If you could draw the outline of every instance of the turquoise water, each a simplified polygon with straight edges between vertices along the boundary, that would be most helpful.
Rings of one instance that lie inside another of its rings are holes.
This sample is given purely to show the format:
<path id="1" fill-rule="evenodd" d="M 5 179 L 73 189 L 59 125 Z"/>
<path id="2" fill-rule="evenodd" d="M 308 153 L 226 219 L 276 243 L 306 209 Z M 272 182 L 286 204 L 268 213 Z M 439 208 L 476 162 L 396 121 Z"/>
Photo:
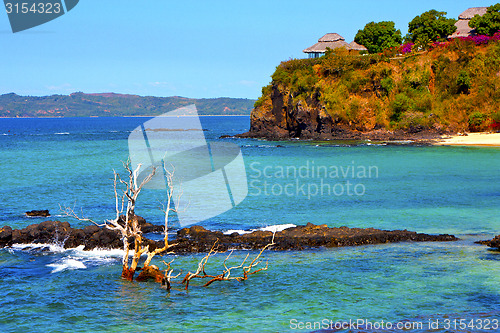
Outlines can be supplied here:
<path id="1" fill-rule="evenodd" d="M 491 330 L 445 328 L 446 319 L 488 320 L 500 319 L 500 254 L 475 244 L 475 240 L 491 238 L 500 231 L 500 176 L 498 172 L 500 148 L 391 146 L 367 142 L 348 145 L 340 142 L 273 142 L 245 139 L 222 139 L 240 145 L 244 156 L 250 195 L 234 209 L 202 223 L 205 227 L 218 230 L 247 229 L 290 223 L 299 225 L 310 222 L 332 226 L 369 227 L 455 234 L 463 240 L 453 243 L 408 243 L 348 248 L 265 253 L 270 268 L 242 283 L 234 282 L 214 284 L 209 288 L 192 288 L 189 292 L 174 290 L 169 293 L 153 283 L 128 283 L 119 278 L 121 268 L 119 251 L 100 251 L 62 250 L 59 246 L 0 249 L 0 287 L 3 293 L 0 303 L 0 331 L 7 331 L 121 331 L 229 331 L 258 332 L 316 331 L 323 327 L 308 328 L 307 324 L 327 320 L 342 322 L 353 320 L 422 322 L 424 327 L 409 332 L 496 332 Z M 68 118 L 64 119 L 0 119 L 0 173 L 2 196 L 0 224 L 20 228 L 44 219 L 23 217 L 24 212 L 33 209 L 49 209 L 54 216 L 58 214 L 60 204 L 83 210 L 88 217 L 100 220 L 113 216 L 112 169 L 119 170 L 128 153 L 127 140 L 130 131 L 149 118 Z M 249 117 L 201 117 L 207 139 L 217 142 L 220 135 L 241 133 L 249 128 Z M 158 208 L 159 193 L 150 190 L 143 192 L 136 212 L 152 223 L 161 223 L 162 215 Z M 201 255 L 175 256 L 175 267 L 194 272 Z M 225 255 L 213 260 L 212 271 L 217 273 Z M 73 226 L 85 226 L 82 222 L 56 216 L 52 219 L 68 220 Z M 439 320 L 439 330 L 429 330 L 429 320 Z M 234 264 L 242 259 L 246 252 L 233 253 Z"/>

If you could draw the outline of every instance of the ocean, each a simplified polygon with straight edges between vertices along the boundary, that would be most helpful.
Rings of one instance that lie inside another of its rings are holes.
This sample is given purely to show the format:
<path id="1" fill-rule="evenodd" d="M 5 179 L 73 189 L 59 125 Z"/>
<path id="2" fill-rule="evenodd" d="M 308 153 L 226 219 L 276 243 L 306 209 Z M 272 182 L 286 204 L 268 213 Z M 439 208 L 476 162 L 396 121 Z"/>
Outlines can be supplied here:
<path id="1" fill-rule="evenodd" d="M 248 131 L 250 120 L 248 116 L 222 117 L 200 117 L 208 142 L 230 142 L 239 145 L 243 155 L 248 185 L 248 196 L 233 209 L 199 224 L 213 230 L 249 230 L 285 224 L 303 225 L 309 222 L 331 226 L 368 227 L 393 230 L 402 229 L 434 234 L 449 233 L 461 238 L 455 243 L 405 243 L 299 251 L 263 252 L 270 267 L 242 282 L 218 282 L 207 288 L 194 286 L 187 292 L 176 286 L 169 292 L 154 284 L 121 281 L 121 250 L 64 249 L 59 238 L 51 244 L 18 245 L 0 250 L 0 331 L 5 332 L 154 332 L 295 332 L 500 332 L 500 254 L 473 242 L 489 239 L 500 233 L 500 148 L 388 145 L 375 142 L 335 142 L 297 141 L 277 142 L 252 139 L 218 138 Z M 84 227 L 89 223 L 60 216 L 60 206 L 72 207 L 85 216 L 100 221 L 114 216 L 113 170 L 121 171 L 128 154 L 128 136 L 132 130 L 151 118 L 86 118 L 0 119 L 1 193 L 0 224 L 20 228 L 49 219 L 67 221 L 74 227 Z M 163 219 L 158 200 L 162 197 L 154 190 L 143 190 L 135 212 L 151 223 L 161 224 Z M 176 272 L 194 272 L 202 255 L 170 255 Z M 52 218 L 28 218 L 23 213 L 34 209 L 50 209 Z M 219 254 L 206 267 L 212 272 L 219 274 L 226 254 Z M 247 251 L 237 251 L 230 258 L 236 265 L 247 255 Z M 163 265 L 159 257 L 153 261 L 159 268 Z"/>

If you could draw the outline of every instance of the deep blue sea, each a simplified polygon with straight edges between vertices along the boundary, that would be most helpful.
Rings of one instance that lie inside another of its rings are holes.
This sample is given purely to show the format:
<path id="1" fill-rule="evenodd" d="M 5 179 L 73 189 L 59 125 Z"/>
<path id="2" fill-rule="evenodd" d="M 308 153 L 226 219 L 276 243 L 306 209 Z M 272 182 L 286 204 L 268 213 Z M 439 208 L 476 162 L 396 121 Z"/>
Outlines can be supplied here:
<path id="1" fill-rule="evenodd" d="M 265 252 L 263 256 L 269 263 L 269 269 L 252 276 L 245 282 L 214 283 L 209 288 L 193 287 L 187 292 L 179 290 L 166 291 L 154 283 L 137 283 L 120 280 L 121 251 L 86 251 L 79 249 L 64 250 L 60 244 L 20 246 L 0 250 L 0 332 L 191 332 L 309 332 L 313 331 L 366 332 L 406 332 L 500 332 L 500 253 L 474 243 L 500 234 L 500 148 L 385 145 L 374 142 L 278 142 L 249 139 L 218 139 L 222 135 L 232 135 L 249 130 L 249 116 L 236 117 L 200 117 L 207 140 L 232 142 L 240 146 L 243 155 L 248 183 L 248 197 L 234 209 L 200 223 L 207 228 L 221 230 L 247 230 L 286 224 L 304 225 L 309 222 L 331 226 L 368 227 L 409 230 L 428 233 L 450 233 L 462 238 L 456 243 L 406 243 L 300 251 Z M 87 217 L 100 221 L 114 216 L 113 169 L 120 170 L 129 153 L 127 139 L 133 129 L 150 118 L 120 118 L 0 119 L 0 225 L 21 228 L 47 219 L 25 217 L 24 212 L 33 209 L 49 209 L 53 219 L 66 220 L 73 226 L 83 227 L 88 223 L 60 217 L 60 205 L 73 207 Z M 156 190 L 143 190 L 135 212 L 151 222 L 161 224 L 163 219 Z M 201 255 L 172 256 L 176 272 L 195 271 Z M 213 258 L 208 270 L 219 273 L 225 254 Z M 247 252 L 234 252 L 231 261 L 236 264 L 246 256 Z M 344 325 L 364 322 L 372 325 L 373 329 Z M 159 257 L 154 263 L 163 266 Z"/>

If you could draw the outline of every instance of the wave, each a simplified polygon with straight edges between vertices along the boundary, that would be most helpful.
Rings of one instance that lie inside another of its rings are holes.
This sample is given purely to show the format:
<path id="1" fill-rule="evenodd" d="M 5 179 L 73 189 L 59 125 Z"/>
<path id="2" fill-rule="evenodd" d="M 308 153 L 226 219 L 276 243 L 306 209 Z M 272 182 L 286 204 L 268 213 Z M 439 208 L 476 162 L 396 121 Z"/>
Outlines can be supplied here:
<path id="1" fill-rule="evenodd" d="M 13 244 L 10 248 L 11 250 L 18 251 L 38 252 L 61 253 L 66 251 L 66 250 L 63 246 L 63 244 L 55 243 L 32 243 L 28 244 Z"/>
<path id="2" fill-rule="evenodd" d="M 241 235 L 242 234 L 247 234 L 256 231 L 264 231 L 279 232 L 289 228 L 297 227 L 296 226 L 295 224 L 280 224 L 278 225 L 273 225 L 260 228 L 256 229 L 246 230 L 233 229 L 225 231 L 224 233 L 225 235 L 229 235 L 236 232 L 237 233 Z"/>
<path id="3" fill-rule="evenodd" d="M 84 250 L 84 244 L 74 248 L 64 248 L 62 241 L 61 243 L 39 243 L 17 244 L 10 245 L 10 249 L 16 251 L 41 251 L 55 253 L 59 253 L 66 252 L 70 254 L 88 258 L 97 257 L 121 257 L 124 253 L 123 249 L 105 249 L 97 248 L 90 250 Z M 134 251 L 130 250 L 130 255 L 133 255 Z"/>
<path id="4" fill-rule="evenodd" d="M 67 132 L 60 132 L 56 133 L 53 134 L 57 135 L 68 135 L 71 133 Z"/>
<path id="5" fill-rule="evenodd" d="M 84 251 L 84 246 L 82 245 L 75 248 L 67 249 L 64 254 L 67 255 L 51 264 L 45 266 L 54 268 L 51 273 L 58 273 L 66 270 L 85 269 L 89 267 L 117 263 L 121 261 L 124 251 L 120 249 L 95 249 L 87 251 Z M 130 255 L 132 256 L 134 251 L 131 251 Z"/>
<path id="6" fill-rule="evenodd" d="M 385 143 L 371 143 L 369 142 L 364 145 L 369 146 L 387 146 L 387 144 Z"/>
<path id="7" fill-rule="evenodd" d="M 53 268 L 51 273 L 57 273 L 68 270 L 83 269 L 97 266 L 120 263 L 125 252 L 121 249 L 96 249 L 85 251 L 83 245 L 73 248 L 65 249 L 62 242 L 54 244 L 50 243 L 32 243 L 30 244 L 14 244 L 7 250 L 12 253 L 19 251 L 27 252 L 34 255 L 51 255 L 54 257 L 54 261 L 45 266 L 48 267 Z M 134 252 L 132 249 L 128 255 L 133 256 Z"/>
<path id="8" fill-rule="evenodd" d="M 45 265 L 48 267 L 52 267 L 54 268 L 51 273 L 55 273 L 60 272 L 67 270 L 82 269 L 86 269 L 87 267 L 84 263 L 75 259 L 67 258 L 58 263 L 56 263 Z"/>
<path id="9" fill-rule="evenodd" d="M 246 147 L 259 148 L 282 148 L 285 146 L 279 145 L 257 145 L 245 144 L 247 145 L 242 145 L 242 147 Z"/>

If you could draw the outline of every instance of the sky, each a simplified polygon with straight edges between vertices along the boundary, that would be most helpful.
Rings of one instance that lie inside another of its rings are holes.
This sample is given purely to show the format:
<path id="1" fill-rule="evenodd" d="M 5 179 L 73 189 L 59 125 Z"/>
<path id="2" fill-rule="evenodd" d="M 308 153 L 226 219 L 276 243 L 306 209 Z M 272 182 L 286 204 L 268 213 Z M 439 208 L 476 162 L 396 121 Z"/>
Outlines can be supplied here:
<path id="1" fill-rule="evenodd" d="M 431 9 L 447 12 L 447 17 L 457 18 L 466 8 L 493 5 L 493 1 L 429 0 L 411 1 L 371 0 L 332 1 L 322 0 L 199 0 L 81 0 L 74 9 L 53 21 L 18 33 L 12 33 L 6 12 L 0 13 L 0 94 L 11 93 L 38 96 L 78 92 L 93 93 L 110 92 L 148 96 L 180 96 L 194 98 L 208 98 L 225 97 L 257 99 L 260 95 L 261 88 L 269 83 L 276 66 L 283 60 L 306 57 L 302 50 L 314 44 L 325 33 L 340 33 L 349 43 L 367 22 L 394 21 L 403 34 L 407 33 L 408 23 L 416 16 Z"/>

